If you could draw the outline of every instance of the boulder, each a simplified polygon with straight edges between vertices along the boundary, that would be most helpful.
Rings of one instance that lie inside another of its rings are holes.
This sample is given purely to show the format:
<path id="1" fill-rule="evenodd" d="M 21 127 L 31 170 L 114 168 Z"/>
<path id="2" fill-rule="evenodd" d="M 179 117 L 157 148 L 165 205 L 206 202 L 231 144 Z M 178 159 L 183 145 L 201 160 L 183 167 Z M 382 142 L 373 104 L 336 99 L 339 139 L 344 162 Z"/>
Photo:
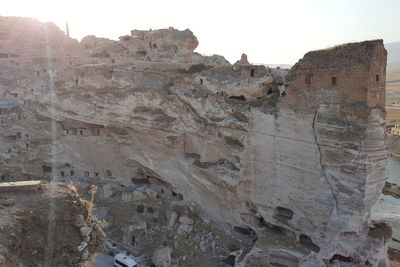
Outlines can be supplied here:
<path id="1" fill-rule="evenodd" d="M 166 211 L 166 213 L 168 221 L 168 228 L 172 228 L 173 226 L 176 222 L 178 215 L 175 211 L 168 211 L 170 210 Z"/>
<path id="2" fill-rule="evenodd" d="M 132 197 L 132 201 L 137 201 L 146 199 L 147 197 L 143 192 L 136 190 L 134 191 L 133 191 L 132 195 L 131 199 Z"/>
<path id="3" fill-rule="evenodd" d="M 85 227 L 80 228 L 81 235 L 84 237 L 89 236 L 93 230 L 91 227 L 89 227 L 85 226 Z"/>
<path id="4" fill-rule="evenodd" d="M 189 233 L 193 231 L 193 225 L 185 224 L 181 224 L 178 226 L 177 233 L 177 234 L 182 235 Z"/>
<path id="5" fill-rule="evenodd" d="M 153 264 L 157 267 L 164 267 L 171 266 L 171 249 L 167 246 L 168 247 L 160 248 L 158 249 L 153 252 L 151 259 Z"/>
<path id="6" fill-rule="evenodd" d="M 111 197 L 113 193 L 112 186 L 111 184 L 107 184 L 105 185 L 104 185 L 102 189 L 103 189 L 103 192 L 102 197 L 106 199 Z"/>
<path id="7" fill-rule="evenodd" d="M 179 221 L 181 224 L 185 224 L 190 225 L 194 224 L 194 223 L 193 219 L 189 218 L 187 215 L 183 215 L 179 217 Z"/>
<path id="8" fill-rule="evenodd" d="M 90 253 L 88 249 L 86 248 L 85 248 L 82 253 L 81 258 L 81 260 L 87 261 L 85 260 L 89 259 L 90 255 Z"/>
<path id="9" fill-rule="evenodd" d="M 84 248 L 85 250 L 88 244 L 84 241 L 82 241 L 77 247 L 78 251 L 80 252 L 84 250 Z"/>

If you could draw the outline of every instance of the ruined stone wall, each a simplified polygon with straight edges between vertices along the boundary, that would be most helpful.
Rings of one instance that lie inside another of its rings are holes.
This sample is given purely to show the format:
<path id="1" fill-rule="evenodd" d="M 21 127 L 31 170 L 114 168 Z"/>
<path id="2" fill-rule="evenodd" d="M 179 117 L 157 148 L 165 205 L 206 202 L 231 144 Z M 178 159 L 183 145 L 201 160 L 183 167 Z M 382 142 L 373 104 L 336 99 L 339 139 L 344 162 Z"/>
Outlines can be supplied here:
<path id="1" fill-rule="evenodd" d="M 323 89 L 334 92 L 338 97 L 320 99 L 316 103 L 332 103 L 354 105 L 366 105 L 371 108 L 376 107 L 383 108 L 385 95 L 386 52 L 382 46 L 376 46 L 376 41 L 363 42 L 364 43 L 333 47 L 329 49 L 310 52 L 292 68 L 290 73 L 291 79 L 290 87 L 300 92 L 307 91 L 312 93 L 312 91 Z"/>

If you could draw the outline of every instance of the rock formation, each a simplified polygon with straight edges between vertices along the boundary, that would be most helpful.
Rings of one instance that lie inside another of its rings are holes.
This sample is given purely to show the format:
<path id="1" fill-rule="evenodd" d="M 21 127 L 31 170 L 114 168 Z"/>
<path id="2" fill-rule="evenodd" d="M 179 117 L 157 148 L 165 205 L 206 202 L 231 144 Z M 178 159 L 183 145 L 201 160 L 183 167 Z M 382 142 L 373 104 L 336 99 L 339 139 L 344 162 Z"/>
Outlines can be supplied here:
<path id="1" fill-rule="evenodd" d="M 40 181 L 27 181 L 29 182 L 6 183 L 0 183 L 0 266 L 90 266 L 89 263 L 94 260 L 94 255 L 101 250 L 104 242 L 104 234 L 99 224 L 91 219 L 92 215 L 88 203 L 80 198 L 73 187 L 54 183 L 40 185 Z"/>
<path id="2" fill-rule="evenodd" d="M 22 18 L 0 18 L 0 110 L 1 116 L 0 173 L 3 180 L 42 178 L 101 184 L 104 197 L 111 197 L 116 182 L 127 187 L 145 184 L 151 190 L 127 195 L 122 199 L 137 200 L 144 192 L 155 197 L 171 192 L 171 196 L 181 196 L 180 202 L 195 204 L 199 213 L 208 215 L 209 223 L 229 231 L 257 237 L 252 249 L 238 253 L 236 248 L 224 258 L 226 264 L 240 266 L 264 266 L 268 264 L 283 266 L 334 266 L 338 262 L 345 262 L 346 266 L 387 266 L 387 240 L 390 232 L 385 225 L 370 222 L 370 208 L 377 198 L 388 176 L 384 118 L 386 53 L 382 40 L 348 44 L 308 53 L 289 71 L 250 64 L 242 58 L 240 64 L 231 65 L 221 56 L 204 57 L 193 52 L 199 42 L 191 31 L 172 29 L 145 31 L 135 30 L 118 41 L 88 36 L 79 43 L 69 38 L 54 26 Z M 177 232 L 184 233 L 192 231 L 193 224 L 176 215 L 168 219 L 180 222 Z"/>

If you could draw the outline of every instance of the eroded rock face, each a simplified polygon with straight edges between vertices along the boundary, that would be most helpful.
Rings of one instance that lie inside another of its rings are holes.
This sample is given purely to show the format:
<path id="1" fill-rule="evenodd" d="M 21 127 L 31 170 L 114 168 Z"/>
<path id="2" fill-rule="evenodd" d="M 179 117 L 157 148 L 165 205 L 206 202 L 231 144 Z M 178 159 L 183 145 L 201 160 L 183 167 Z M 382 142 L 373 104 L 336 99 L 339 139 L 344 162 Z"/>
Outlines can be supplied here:
<path id="1" fill-rule="evenodd" d="M 90 52 L 90 56 L 96 58 L 108 58 L 112 62 L 125 62 L 135 60 L 156 61 L 160 61 L 192 63 L 193 50 L 198 46 L 198 42 L 196 38 L 190 30 L 180 31 L 173 28 L 166 29 L 145 31 L 137 30 L 132 30 L 131 35 L 121 36 L 119 42 L 114 41 L 104 38 L 98 38 L 92 35 L 87 36 L 82 39 L 81 44 L 84 49 Z"/>
<path id="2" fill-rule="evenodd" d="M 59 179 L 117 181 L 125 186 L 138 182 L 147 184 L 154 193 L 164 190 L 158 181 L 168 184 L 174 194 L 179 194 L 184 201 L 197 203 L 214 223 L 223 222 L 240 231 L 253 231 L 259 238 L 249 255 L 231 256 L 228 261 L 239 265 L 247 262 L 285 264 L 289 266 L 317 266 L 322 262 L 328 265 L 340 261 L 359 266 L 377 266 L 386 262 L 386 239 L 378 235 L 369 235 L 372 225 L 369 219 L 370 209 L 387 179 L 384 113 L 386 53 L 381 40 L 344 45 L 325 50 L 310 52 L 291 69 L 288 78 L 284 71 L 250 64 L 229 64 L 218 57 L 210 58 L 192 55 L 198 41 L 189 30 L 166 29 L 154 31 L 135 31 L 117 41 L 87 37 L 69 56 L 51 49 L 51 60 L 35 61 L 36 56 L 27 49 L 35 44 L 27 42 L 22 46 L 18 40 L 2 42 L 0 54 L 13 45 L 29 57 L 1 58 L 0 91 L 2 98 L 2 136 L 0 165 L 4 179 L 55 176 Z M 2 26 L 3 31 L 15 32 L 19 29 Z M 103 195 L 111 196 L 109 187 Z M 65 43 L 74 42 L 63 36 Z M 125 196 L 124 202 L 134 197 Z"/>

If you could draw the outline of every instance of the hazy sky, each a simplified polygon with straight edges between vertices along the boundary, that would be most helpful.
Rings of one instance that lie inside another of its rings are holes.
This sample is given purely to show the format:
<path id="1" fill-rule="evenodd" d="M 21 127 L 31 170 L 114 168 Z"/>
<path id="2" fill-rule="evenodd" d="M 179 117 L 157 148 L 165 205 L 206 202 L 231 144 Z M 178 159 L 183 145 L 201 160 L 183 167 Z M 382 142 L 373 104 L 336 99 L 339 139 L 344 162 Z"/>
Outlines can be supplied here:
<path id="1" fill-rule="evenodd" d="M 190 28 L 197 37 L 200 43 L 196 51 L 206 54 L 221 54 L 233 63 L 240 58 L 241 53 L 247 53 L 250 63 L 294 63 L 308 51 L 327 47 L 341 43 L 381 38 L 386 42 L 400 41 L 400 0 L 251 0 L 200 0 L 194 1 L 188 0 L 61 0 L 1 0 L 0 16 L 24 16 L 33 17 L 43 21 L 52 21 L 65 30 L 65 20 L 69 22 L 71 36 L 78 39 L 90 34 L 115 39 L 119 36 L 129 34 L 131 29 L 151 29 L 174 27 L 181 30 Z"/>

